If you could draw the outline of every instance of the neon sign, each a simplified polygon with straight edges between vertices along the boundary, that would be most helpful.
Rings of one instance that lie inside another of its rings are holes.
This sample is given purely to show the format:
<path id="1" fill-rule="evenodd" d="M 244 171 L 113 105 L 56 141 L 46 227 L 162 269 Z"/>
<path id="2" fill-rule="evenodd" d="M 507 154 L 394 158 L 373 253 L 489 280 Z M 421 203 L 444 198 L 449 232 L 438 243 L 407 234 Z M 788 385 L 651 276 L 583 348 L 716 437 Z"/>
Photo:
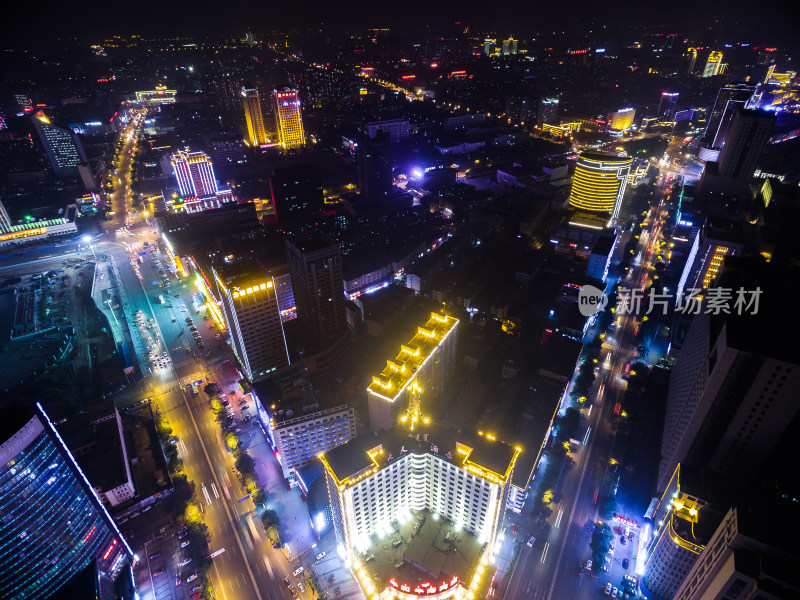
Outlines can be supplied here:
<path id="1" fill-rule="evenodd" d="M 39 227 L 15 232 L 7 233 L 0 236 L 0 242 L 7 241 L 7 240 L 23 238 L 38 235 L 44 234 L 48 231 L 46 227 Z"/>
<path id="2" fill-rule="evenodd" d="M 433 584 L 429 582 L 425 582 L 413 587 L 407 584 L 401 584 L 394 578 L 389 579 L 389 586 L 402 592 L 428 596 L 438 594 L 446 591 L 459 585 L 459 580 L 457 576 L 453 576 L 450 580 L 445 580 L 438 584 Z"/>

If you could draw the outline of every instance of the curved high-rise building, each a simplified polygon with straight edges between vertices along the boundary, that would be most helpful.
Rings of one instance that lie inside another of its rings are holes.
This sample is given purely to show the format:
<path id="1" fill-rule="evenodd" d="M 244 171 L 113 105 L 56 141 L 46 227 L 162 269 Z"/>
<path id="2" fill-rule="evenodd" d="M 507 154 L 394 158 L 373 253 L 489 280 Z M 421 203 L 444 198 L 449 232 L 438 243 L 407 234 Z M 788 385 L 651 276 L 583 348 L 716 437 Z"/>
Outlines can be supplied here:
<path id="1" fill-rule="evenodd" d="M 0 557 L 3 567 L 0 571 L 0 597 L 9 600 L 47 598 L 67 583 L 71 578 L 95 561 L 99 578 L 114 580 L 121 576 L 130 576 L 130 563 L 133 553 L 46 414 L 38 404 L 34 407 L 19 406 L 0 412 Z"/>
<path id="2" fill-rule="evenodd" d="M 614 156 L 591 152 L 582 152 L 578 158 L 569 201 L 570 206 L 585 211 L 603 213 L 609 213 L 613 219 L 617 217 L 632 163 L 632 158 Z"/>
<path id="3" fill-rule="evenodd" d="M 254 88 L 243 88 L 241 92 L 249 141 L 250 145 L 256 147 L 266 143 L 268 138 L 263 118 L 261 103 L 258 90 Z"/>

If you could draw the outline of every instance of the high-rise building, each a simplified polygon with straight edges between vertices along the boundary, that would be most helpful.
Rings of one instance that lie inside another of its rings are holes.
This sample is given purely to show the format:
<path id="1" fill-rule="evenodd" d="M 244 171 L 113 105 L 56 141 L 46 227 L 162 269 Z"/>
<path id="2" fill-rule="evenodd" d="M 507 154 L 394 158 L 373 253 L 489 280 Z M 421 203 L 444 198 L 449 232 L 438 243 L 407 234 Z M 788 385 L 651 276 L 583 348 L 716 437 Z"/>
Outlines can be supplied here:
<path id="1" fill-rule="evenodd" d="M 736 111 L 719 158 L 719 173 L 724 177 L 748 183 L 752 179 L 756 164 L 768 141 L 776 120 L 775 113 L 766 111 L 745 109 Z"/>
<path id="2" fill-rule="evenodd" d="M 347 327 L 345 309 L 345 302 L 341 250 L 338 244 L 320 232 L 315 236 L 303 239 L 292 240 L 287 238 L 285 244 L 294 295 L 297 305 L 298 318 L 317 336 L 331 336 L 345 331 Z"/>
<path id="3" fill-rule="evenodd" d="M 38 134 L 52 168 L 56 175 L 66 177 L 78 175 L 77 165 L 87 162 L 82 146 L 74 133 L 53 125 L 42 112 L 38 112 L 33 119 L 33 123 Z"/>
<path id="4" fill-rule="evenodd" d="M 512 37 L 502 41 L 502 55 L 513 55 L 517 54 L 518 44 L 518 40 L 513 39 Z"/>
<path id="5" fill-rule="evenodd" d="M 284 478 L 289 478 L 292 472 L 301 469 L 316 460 L 320 453 L 324 453 L 353 439 L 356 433 L 354 409 L 344 405 L 295 416 L 291 410 L 272 411 L 267 430 L 273 446 L 278 454 Z"/>
<path id="6" fill-rule="evenodd" d="M 21 107 L 25 113 L 29 113 L 33 112 L 34 108 L 32 100 L 28 94 L 12 94 L 13 101 Z"/>
<path id="7" fill-rule="evenodd" d="M 698 53 L 696 48 L 690 46 L 687 50 L 683 57 L 687 60 L 687 74 L 691 75 L 694 71 L 696 64 L 697 57 Z"/>
<path id="8" fill-rule="evenodd" d="M 716 51 L 711 51 L 707 59 L 704 69 L 702 77 L 706 78 L 719 75 L 724 73 L 726 64 L 722 63 L 723 56 L 722 52 Z"/>
<path id="9" fill-rule="evenodd" d="M 496 44 L 496 39 L 490 38 L 486 38 L 484 41 L 484 53 L 486 56 L 490 56 L 494 53 Z"/>
<path id="10" fill-rule="evenodd" d="M 408 600 L 423 598 L 484 598 L 492 581 L 490 563 L 494 557 L 496 538 L 504 517 L 514 466 L 521 449 L 496 440 L 494 436 L 458 432 L 422 422 L 412 430 L 400 426 L 378 435 L 361 436 L 322 455 L 338 552 L 346 564 L 350 566 L 363 593 L 369 598 L 398 596 Z"/>
<path id="11" fill-rule="evenodd" d="M 636 110 L 630 107 L 628 108 L 624 108 L 608 113 L 607 120 L 607 130 L 610 132 L 624 132 L 633 127 Z"/>
<path id="12" fill-rule="evenodd" d="M 12 222 L 4 205 L 0 198 L 0 233 L 5 233 L 9 231 L 12 225 Z"/>
<path id="13" fill-rule="evenodd" d="M 356 159 L 359 189 L 362 196 L 368 200 L 371 204 L 385 206 L 392 192 L 393 179 L 391 146 L 387 135 L 377 137 L 375 140 L 365 139 L 360 142 L 357 149 Z"/>
<path id="14" fill-rule="evenodd" d="M 558 119 L 559 98 L 555 97 L 546 97 L 540 99 L 537 114 L 537 126 L 540 127 L 545 124 L 555 124 Z"/>
<path id="15" fill-rule="evenodd" d="M 306 144 L 301 112 L 301 105 L 297 90 L 289 88 L 282 88 L 273 92 L 273 102 L 275 119 L 278 132 L 279 143 L 285 149 L 297 148 Z"/>
<path id="16" fill-rule="evenodd" d="M 131 578 L 132 551 L 40 404 L 32 408 L 19 404 L 2 412 L 0 418 L 0 518 L 0 543 L 4 564 L 0 572 L 0 597 L 10 600 L 51 597 L 75 575 L 95 562 L 99 578 L 113 581 L 124 577 Z"/>
<path id="17" fill-rule="evenodd" d="M 250 145 L 256 147 L 268 142 L 268 138 L 264 123 L 261 102 L 258 90 L 254 88 L 242 88 L 241 93 L 247 130 L 248 140 Z"/>
<path id="18" fill-rule="evenodd" d="M 506 96 L 505 115 L 506 120 L 513 124 L 527 125 L 529 127 L 534 124 L 534 119 L 536 104 L 530 97 L 522 95 L 510 95 Z"/>
<path id="19" fill-rule="evenodd" d="M 311 221 L 319 215 L 324 203 L 322 181 L 319 171 L 311 165 L 297 165 L 273 170 L 269 180 L 272 200 L 278 220 L 285 223 L 295 223 Z"/>
<path id="20" fill-rule="evenodd" d="M 776 291 L 762 283 L 749 283 L 745 289 L 762 289 L 762 297 L 758 315 L 709 315 L 704 311 L 694 317 L 670 378 L 658 476 L 658 490 L 665 489 L 678 464 L 683 463 L 692 467 L 701 465 L 708 471 L 739 480 L 743 486 L 754 476 L 798 410 L 796 390 L 800 389 L 800 363 L 790 343 L 771 343 L 762 334 L 780 327 L 775 315 L 783 314 L 791 308 L 767 297 Z"/>
<path id="21" fill-rule="evenodd" d="M 178 184 L 180 195 L 186 198 L 203 198 L 216 195 L 218 187 L 212 163 L 207 154 L 201 151 L 191 151 L 187 150 L 177 150 L 169 159 Z"/>
<path id="22" fill-rule="evenodd" d="M 263 379 L 271 376 L 279 369 L 289 364 L 290 360 L 280 312 L 274 277 L 254 260 L 246 260 L 229 266 L 214 267 L 213 271 L 226 323 L 231 336 L 233 348 L 249 380 Z"/>
<path id="23" fill-rule="evenodd" d="M 457 349 L 458 319 L 437 313 L 432 313 L 426 323 L 417 328 L 417 332 L 409 342 L 402 345 L 396 357 L 389 359 L 380 374 L 374 376 L 367 389 L 370 423 L 373 433 L 389 429 L 396 425 L 401 414 L 405 412 L 414 386 L 419 386 L 431 397 L 435 397 L 442 387 L 453 366 Z"/>
<path id="24" fill-rule="evenodd" d="M 772 514 L 763 515 L 769 511 L 764 505 L 748 511 L 730 507 L 704 549 L 698 557 L 673 596 L 673 600 L 727 600 L 738 597 L 757 598 L 791 598 L 800 595 L 797 582 L 798 563 L 797 554 L 789 542 L 789 549 L 779 548 L 766 541 L 770 536 Z"/>
<path id="25" fill-rule="evenodd" d="M 679 93 L 677 92 L 662 92 L 657 115 L 659 119 L 672 120 L 675 114 Z"/>
<path id="26" fill-rule="evenodd" d="M 617 217 L 632 165 L 633 159 L 591 152 L 583 152 L 578 157 L 570 195 L 569 205 L 577 209 L 592 212 L 610 213 L 612 219 Z"/>
<path id="27" fill-rule="evenodd" d="M 741 82 L 735 82 L 722 87 L 719 91 L 708 119 L 706 129 L 703 136 L 702 141 L 710 147 L 719 148 L 719 146 L 714 146 L 714 141 L 718 136 L 718 132 L 724 116 L 727 112 L 732 118 L 733 110 L 728 111 L 728 106 L 729 102 L 740 103 L 747 103 L 751 98 L 755 92 L 756 86 L 752 84 Z"/>
<path id="28" fill-rule="evenodd" d="M 663 598 L 672 598 L 706 546 L 714 530 L 718 524 L 720 515 L 715 512 L 706 500 L 682 489 L 680 465 L 676 465 L 667 484 L 652 513 L 652 535 L 646 541 L 643 582 L 649 592 Z"/>
<path id="29" fill-rule="evenodd" d="M 396 142 L 409 137 L 409 131 L 410 123 L 408 119 L 396 118 L 398 119 L 387 119 L 376 121 L 368 122 L 364 128 L 370 139 L 374 139 L 382 133 L 388 134 L 390 142 Z"/>

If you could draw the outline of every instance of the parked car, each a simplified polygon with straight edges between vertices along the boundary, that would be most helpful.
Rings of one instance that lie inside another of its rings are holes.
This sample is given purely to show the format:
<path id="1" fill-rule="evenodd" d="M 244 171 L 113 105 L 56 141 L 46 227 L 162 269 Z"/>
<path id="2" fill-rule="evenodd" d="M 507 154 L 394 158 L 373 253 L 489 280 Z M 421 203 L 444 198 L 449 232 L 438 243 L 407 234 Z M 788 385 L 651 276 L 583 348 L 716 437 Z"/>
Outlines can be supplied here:
<path id="1" fill-rule="evenodd" d="M 316 556 L 316 560 L 320 560 L 326 556 L 326 552 L 321 552 Z"/>
<path id="2" fill-rule="evenodd" d="M 299 575 L 304 571 L 304 567 L 301 566 L 294 571 L 293 574 L 295 577 Z"/>

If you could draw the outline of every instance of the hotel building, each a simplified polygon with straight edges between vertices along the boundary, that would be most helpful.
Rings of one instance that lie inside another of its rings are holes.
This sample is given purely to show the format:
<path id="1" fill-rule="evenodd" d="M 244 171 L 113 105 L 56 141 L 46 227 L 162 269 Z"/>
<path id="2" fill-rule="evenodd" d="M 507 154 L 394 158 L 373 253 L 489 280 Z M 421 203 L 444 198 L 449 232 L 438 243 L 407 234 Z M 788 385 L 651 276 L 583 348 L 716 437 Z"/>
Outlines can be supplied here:
<path id="1" fill-rule="evenodd" d="M 491 560 L 497 533 L 503 519 L 515 463 L 521 449 L 496 440 L 489 434 L 465 434 L 429 424 L 426 419 L 414 431 L 397 427 L 378 435 L 362 436 L 321 456 L 324 467 L 339 553 L 352 569 L 363 592 L 369 599 L 466 598 L 484 597 L 491 580 Z"/>
<path id="2" fill-rule="evenodd" d="M 201 151 L 191 151 L 187 150 L 177 150 L 170 158 L 170 163 L 177 181 L 181 198 L 177 203 L 173 202 L 173 205 L 182 203 L 188 212 L 216 208 L 234 199 L 230 190 L 219 188 L 215 175 L 212 162 L 206 153 Z"/>
<path id="3" fill-rule="evenodd" d="M 273 91 L 273 100 L 275 120 L 278 131 L 279 143 L 284 149 L 296 148 L 305 145 L 305 139 L 301 111 L 301 106 L 297 90 L 289 88 L 284 88 Z"/>
<path id="4" fill-rule="evenodd" d="M 414 382 L 425 390 L 428 395 L 434 395 L 440 390 L 451 369 L 457 350 L 458 319 L 432 312 L 430 317 L 424 325 L 418 327 L 416 333 L 407 344 L 401 345 L 399 353 L 392 360 L 387 360 L 387 364 L 380 374 L 374 376 L 367 389 L 370 420 L 370 427 L 374 433 L 393 427 L 406 409 L 411 392 L 410 385 Z"/>
<path id="5" fill-rule="evenodd" d="M 579 155 L 576 166 L 569 201 L 570 206 L 583 211 L 605 213 L 609 213 L 612 219 L 617 218 L 631 168 L 634 159 L 591 152 L 584 152 Z"/>

